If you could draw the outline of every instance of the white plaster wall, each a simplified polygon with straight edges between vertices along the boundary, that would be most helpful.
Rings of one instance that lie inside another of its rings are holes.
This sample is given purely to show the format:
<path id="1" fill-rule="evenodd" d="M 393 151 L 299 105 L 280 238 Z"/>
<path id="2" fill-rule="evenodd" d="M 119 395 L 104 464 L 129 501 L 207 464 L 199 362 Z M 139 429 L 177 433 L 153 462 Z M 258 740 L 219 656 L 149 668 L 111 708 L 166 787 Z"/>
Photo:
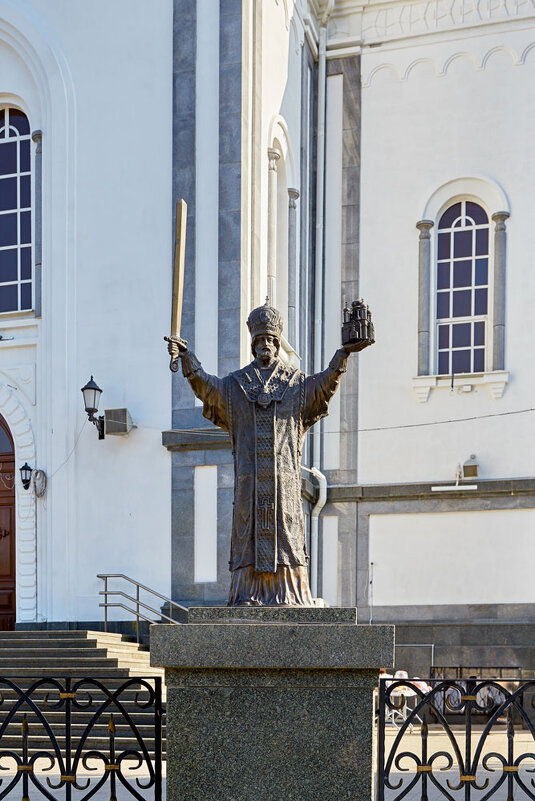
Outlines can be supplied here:
<path id="1" fill-rule="evenodd" d="M 361 293 L 373 310 L 377 341 L 371 352 L 359 361 L 360 482 L 366 483 L 432 481 L 453 479 L 457 462 L 464 462 L 472 452 L 478 456 L 481 478 L 530 476 L 535 474 L 534 449 L 519 447 L 519 443 L 534 438 L 535 413 L 483 417 L 531 408 L 535 388 L 532 355 L 535 344 L 535 329 L 529 323 L 535 298 L 535 273 L 531 265 L 535 244 L 535 229 L 532 223 L 532 187 L 535 181 L 535 153 L 533 146 L 535 107 L 525 99 L 532 96 L 535 76 L 535 27 L 533 21 L 515 22 L 410 39 L 362 51 L 362 144 Z M 509 201 L 506 297 L 506 368 L 511 376 L 502 399 L 493 399 L 485 386 L 468 393 L 433 389 L 427 403 L 418 403 L 410 385 L 417 368 L 418 234 L 414 224 L 423 217 L 427 200 L 445 181 L 479 175 L 501 187 Z M 479 419 L 445 425 L 402 428 L 452 419 L 475 417 Z"/>
<path id="2" fill-rule="evenodd" d="M 267 152 L 275 136 L 279 139 L 284 151 L 287 187 L 300 189 L 301 83 L 301 67 L 303 32 L 302 18 L 292 3 L 269 0 L 257 6 L 257 13 L 261 18 L 261 31 L 254 46 L 260 54 L 260 93 L 254 100 L 261 105 L 259 114 L 262 168 L 260 184 L 254 188 L 261 209 L 260 218 L 260 230 L 255 232 L 260 242 L 260 258 L 255 268 L 259 273 L 259 296 L 253 299 L 253 303 L 264 303 L 267 281 L 266 265 L 267 261 L 268 159 Z M 297 204 L 297 222 L 301 218 L 298 199 Z M 277 119 L 282 123 L 283 128 L 278 124 Z M 299 244 L 299 232 L 296 240 Z"/>
<path id="3" fill-rule="evenodd" d="M 0 1 L 0 18 L 8 21 L 32 47 L 32 60 L 23 53 L 27 68 L 2 69 L 0 92 L 13 92 L 27 98 L 32 129 L 43 129 L 43 319 L 29 334 L 36 354 L 36 403 L 25 400 L 36 442 L 38 466 L 51 476 L 47 496 L 38 502 L 38 620 L 93 620 L 99 618 L 96 572 L 124 572 L 165 593 L 170 585 L 170 458 L 161 444 L 161 432 L 170 424 L 170 374 L 163 336 L 168 333 L 171 277 L 171 187 L 172 1 L 148 4 L 142 0 L 120 0 L 73 4 L 57 0 L 29 0 L 15 4 Z M 95 429 L 86 423 L 80 388 L 92 374 L 104 390 L 100 409 L 128 406 L 137 427 L 128 438 L 109 437 L 99 443 Z M 4 344 L 0 356 L 2 368 L 21 362 L 21 350 Z M 27 349 L 22 361 L 32 361 Z M 7 324 L 0 317 L 0 332 Z"/>
<path id="4" fill-rule="evenodd" d="M 370 516 L 370 560 L 373 564 L 373 606 L 461 604 L 533 603 L 532 565 L 535 554 L 535 510 L 520 509 L 471 512 L 401 514 L 379 514 Z M 504 531 L 507 531 L 507 552 L 519 555 L 512 570 L 504 569 L 503 560 L 492 543 L 503 542 Z"/>

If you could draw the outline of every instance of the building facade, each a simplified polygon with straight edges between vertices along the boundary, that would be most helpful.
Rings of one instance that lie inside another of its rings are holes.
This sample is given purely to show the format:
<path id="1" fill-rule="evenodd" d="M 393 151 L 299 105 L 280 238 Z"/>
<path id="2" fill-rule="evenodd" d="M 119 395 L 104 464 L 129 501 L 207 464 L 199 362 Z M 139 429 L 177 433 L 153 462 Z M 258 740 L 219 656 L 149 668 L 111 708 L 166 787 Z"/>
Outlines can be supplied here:
<path id="1" fill-rule="evenodd" d="M 323 369 L 339 344 L 343 304 L 363 296 L 373 312 L 378 342 L 360 356 L 353 356 L 328 418 L 315 426 L 303 453 L 303 498 L 309 535 L 312 588 L 331 605 L 356 605 L 363 621 L 534 620 L 535 606 L 529 572 L 535 549 L 535 459 L 526 445 L 533 422 L 530 309 L 535 290 L 531 276 L 530 189 L 535 172 L 531 98 L 535 64 L 535 11 L 531 2 L 387 1 L 360 4 L 344 0 L 196 0 L 119 0 L 66 7 L 58 0 L 0 1 L 0 102 L 4 131 L 0 129 L 0 283 L 0 413 L 13 443 L 15 474 L 24 461 L 48 474 L 47 490 L 41 498 L 14 479 L 16 533 L 5 559 L 14 575 L 9 587 L 19 625 L 100 620 L 97 573 L 124 573 L 187 605 L 226 602 L 234 472 L 229 440 L 204 419 L 185 379 L 169 372 L 163 338 L 169 326 L 174 199 L 182 197 L 189 203 L 182 333 L 209 373 L 227 374 L 251 359 L 246 317 L 268 295 L 285 319 L 281 357 L 309 373 Z M 79 389 L 92 373 L 103 390 L 103 408 L 128 408 L 137 429 L 99 442 L 85 415 Z"/>

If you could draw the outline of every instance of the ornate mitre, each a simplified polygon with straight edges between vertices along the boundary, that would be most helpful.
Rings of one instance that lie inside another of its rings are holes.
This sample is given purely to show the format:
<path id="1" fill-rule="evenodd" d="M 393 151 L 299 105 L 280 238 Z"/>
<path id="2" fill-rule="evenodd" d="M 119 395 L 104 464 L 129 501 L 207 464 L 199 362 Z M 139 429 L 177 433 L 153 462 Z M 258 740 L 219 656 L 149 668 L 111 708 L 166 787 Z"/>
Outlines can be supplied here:
<path id="1" fill-rule="evenodd" d="M 266 299 L 266 304 L 252 310 L 248 318 L 247 323 L 251 336 L 252 340 L 257 336 L 264 334 L 270 335 L 275 337 L 280 341 L 283 325 L 282 318 L 278 310 L 268 304 Z"/>

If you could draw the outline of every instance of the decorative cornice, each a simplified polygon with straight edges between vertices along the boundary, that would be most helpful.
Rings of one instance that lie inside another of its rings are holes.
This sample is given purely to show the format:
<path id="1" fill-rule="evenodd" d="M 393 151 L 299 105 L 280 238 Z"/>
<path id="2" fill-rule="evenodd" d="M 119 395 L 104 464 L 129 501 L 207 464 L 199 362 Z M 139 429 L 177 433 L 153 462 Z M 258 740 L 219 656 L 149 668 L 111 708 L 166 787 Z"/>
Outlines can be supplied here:
<path id="1" fill-rule="evenodd" d="M 447 76 L 452 65 L 460 59 L 465 60 L 473 66 L 475 71 L 484 71 L 492 57 L 497 54 L 505 53 L 511 58 L 511 66 L 521 66 L 525 64 L 527 56 L 535 47 L 535 42 L 531 42 L 523 47 L 521 52 L 505 46 L 496 46 L 487 50 L 482 54 L 478 54 L 465 50 L 453 52 L 444 59 L 439 61 L 430 57 L 422 57 L 414 58 L 404 65 L 387 61 L 376 63 L 362 79 L 362 88 L 369 88 L 377 74 L 384 71 L 389 72 L 394 80 L 405 82 L 410 78 L 414 70 L 420 65 L 429 65 L 437 78 L 443 78 Z M 410 53 L 410 48 L 405 52 Z"/>

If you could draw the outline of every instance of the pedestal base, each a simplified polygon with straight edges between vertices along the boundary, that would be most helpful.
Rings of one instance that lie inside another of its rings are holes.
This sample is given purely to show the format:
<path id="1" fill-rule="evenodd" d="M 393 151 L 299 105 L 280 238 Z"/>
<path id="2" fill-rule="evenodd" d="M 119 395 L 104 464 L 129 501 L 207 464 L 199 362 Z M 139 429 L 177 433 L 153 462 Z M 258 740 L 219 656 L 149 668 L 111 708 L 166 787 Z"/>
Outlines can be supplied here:
<path id="1" fill-rule="evenodd" d="M 372 791 L 373 690 L 376 686 L 380 667 L 393 665 L 393 626 L 356 626 L 356 610 L 272 608 L 190 610 L 190 623 L 182 626 L 155 625 L 151 630 L 151 664 L 166 667 L 167 697 L 167 800 L 175 801 L 370 801 Z"/>

